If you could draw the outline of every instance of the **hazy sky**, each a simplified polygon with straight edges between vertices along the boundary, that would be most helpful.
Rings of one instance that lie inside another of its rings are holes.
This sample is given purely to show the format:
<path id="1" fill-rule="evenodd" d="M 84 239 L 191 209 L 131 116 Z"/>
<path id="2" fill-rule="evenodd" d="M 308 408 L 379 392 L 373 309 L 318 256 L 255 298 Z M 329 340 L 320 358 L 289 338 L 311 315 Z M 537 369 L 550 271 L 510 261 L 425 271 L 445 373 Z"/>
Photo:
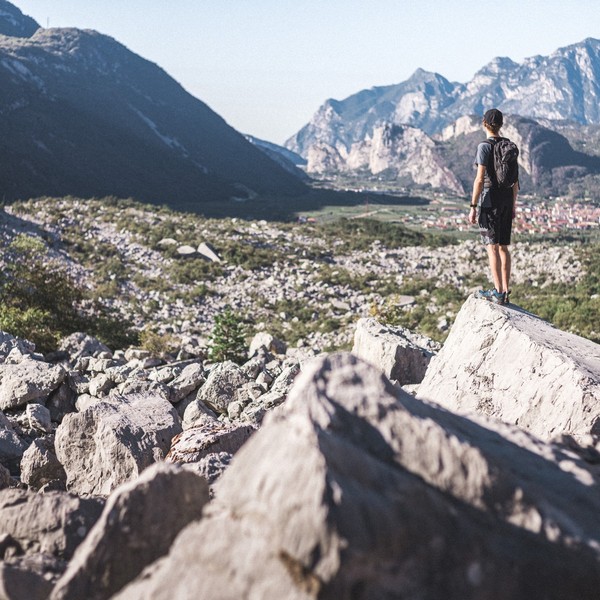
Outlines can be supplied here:
<path id="1" fill-rule="evenodd" d="M 42 26 L 92 28 L 116 38 L 130 49 L 161 66 L 195 96 L 207 103 L 236 129 L 280 144 L 306 123 L 326 98 L 342 99 L 364 88 L 400 83 L 419 67 L 440 73 L 452 81 L 464 82 L 495 56 L 507 56 L 517 61 L 536 54 L 545 54 L 588 37 L 600 38 L 600 2 L 594 0 L 267 0 L 12 0 L 23 12 L 35 18 Z"/>

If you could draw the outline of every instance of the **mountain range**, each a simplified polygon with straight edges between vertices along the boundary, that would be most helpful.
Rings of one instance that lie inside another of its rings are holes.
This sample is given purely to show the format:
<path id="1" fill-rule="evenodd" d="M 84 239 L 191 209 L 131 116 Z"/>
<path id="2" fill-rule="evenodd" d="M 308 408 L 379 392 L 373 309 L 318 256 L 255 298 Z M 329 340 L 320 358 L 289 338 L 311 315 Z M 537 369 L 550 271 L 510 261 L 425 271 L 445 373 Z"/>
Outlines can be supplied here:
<path id="1" fill-rule="evenodd" d="M 408 80 L 399 84 L 363 90 L 341 101 L 330 99 L 322 105 L 308 124 L 285 143 L 286 147 L 307 159 L 307 171 L 318 175 L 343 173 L 362 177 L 371 175 L 463 193 L 470 186 L 473 176 L 472 167 L 477 140 L 482 139 L 481 116 L 486 109 L 494 106 L 507 113 L 505 133 L 521 143 L 521 164 L 524 178 L 534 191 L 567 191 L 587 177 L 596 185 L 600 169 L 596 149 L 584 142 L 591 136 L 597 140 L 600 129 L 600 40 L 589 38 L 580 43 L 561 48 L 549 56 L 534 56 L 519 64 L 506 57 L 497 58 L 484 67 L 466 84 L 451 82 L 439 74 L 418 69 Z"/>
<path id="2" fill-rule="evenodd" d="M 87 197 L 113 195 L 191 209 L 204 202 L 244 199 L 273 194 L 293 196 L 305 192 L 305 183 L 248 141 L 205 104 L 188 93 L 162 69 L 130 51 L 112 38 L 90 30 L 66 29 L 44 29 L 5 0 L 0 0 L 0 199 L 9 200 L 47 195 Z"/>

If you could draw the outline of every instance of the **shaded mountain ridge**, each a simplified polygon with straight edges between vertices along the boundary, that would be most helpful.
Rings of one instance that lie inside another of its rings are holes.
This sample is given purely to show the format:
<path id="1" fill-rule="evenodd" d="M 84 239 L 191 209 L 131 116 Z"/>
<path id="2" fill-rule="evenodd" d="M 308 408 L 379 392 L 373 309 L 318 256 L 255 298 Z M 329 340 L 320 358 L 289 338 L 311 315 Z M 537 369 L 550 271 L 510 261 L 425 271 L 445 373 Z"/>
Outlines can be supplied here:
<path id="1" fill-rule="evenodd" d="M 44 195 L 77 195 L 83 197 L 112 195 L 168 204 L 191 209 L 203 201 L 225 200 L 231 197 L 252 198 L 259 194 L 295 195 L 304 191 L 304 184 L 252 145 L 205 104 L 188 93 L 159 67 L 133 53 L 113 39 L 90 30 L 64 29 L 38 29 L 30 38 L 0 37 L 0 163 L 2 167 L 0 195 L 6 200 Z"/>
<path id="2" fill-rule="evenodd" d="M 28 38 L 32 36 L 40 27 L 38 23 L 33 19 L 25 15 L 15 6 L 6 0 L 0 0 L 0 35 Z"/>

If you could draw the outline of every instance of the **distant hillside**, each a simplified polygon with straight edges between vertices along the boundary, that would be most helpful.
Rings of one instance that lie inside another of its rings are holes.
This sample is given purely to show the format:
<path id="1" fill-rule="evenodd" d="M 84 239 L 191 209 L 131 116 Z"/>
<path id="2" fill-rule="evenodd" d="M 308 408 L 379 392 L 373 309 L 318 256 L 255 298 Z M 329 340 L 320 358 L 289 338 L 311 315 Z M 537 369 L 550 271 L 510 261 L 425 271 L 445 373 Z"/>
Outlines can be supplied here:
<path id="1" fill-rule="evenodd" d="M 248 141 L 263 152 L 287 171 L 293 174 L 297 177 L 305 181 L 309 181 L 310 177 L 299 167 L 304 167 L 307 163 L 306 159 L 282 146 L 260 139 L 246 133 L 245 137 Z"/>
<path id="2" fill-rule="evenodd" d="M 111 38 L 89 30 L 63 29 L 38 29 L 30 38 L 0 37 L 0 197 L 7 200 L 45 195 L 86 197 L 112 195 L 185 207 L 192 210 L 199 203 L 234 197 L 245 199 L 264 194 L 297 195 L 305 190 L 304 184 L 256 148 L 202 102 L 190 95 L 160 68 L 136 55 Z M 12 22 L 4 10 L 0 15 L 0 23 Z"/>

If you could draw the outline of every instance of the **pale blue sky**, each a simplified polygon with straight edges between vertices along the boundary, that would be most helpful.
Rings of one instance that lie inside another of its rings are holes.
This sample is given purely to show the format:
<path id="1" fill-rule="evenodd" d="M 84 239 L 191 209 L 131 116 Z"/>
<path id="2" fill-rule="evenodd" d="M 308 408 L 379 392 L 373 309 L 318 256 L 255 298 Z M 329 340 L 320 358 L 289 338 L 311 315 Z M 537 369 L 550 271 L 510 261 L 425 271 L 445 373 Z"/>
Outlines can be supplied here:
<path id="1" fill-rule="evenodd" d="M 588 37 L 600 38 L 600 2 L 596 0 L 368 0 L 12 0 L 23 12 L 35 18 L 42 26 L 92 28 L 116 38 L 130 49 L 161 66 L 195 96 L 207 103 L 236 129 L 280 144 L 306 123 L 327 97 L 341 99 L 364 88 L 402 82 L 419 67 L 440 73 L 452 81 L 464 82 L 495 56 L 507 56 L 517 61 L 536 54 L 545 54 Z"/>

